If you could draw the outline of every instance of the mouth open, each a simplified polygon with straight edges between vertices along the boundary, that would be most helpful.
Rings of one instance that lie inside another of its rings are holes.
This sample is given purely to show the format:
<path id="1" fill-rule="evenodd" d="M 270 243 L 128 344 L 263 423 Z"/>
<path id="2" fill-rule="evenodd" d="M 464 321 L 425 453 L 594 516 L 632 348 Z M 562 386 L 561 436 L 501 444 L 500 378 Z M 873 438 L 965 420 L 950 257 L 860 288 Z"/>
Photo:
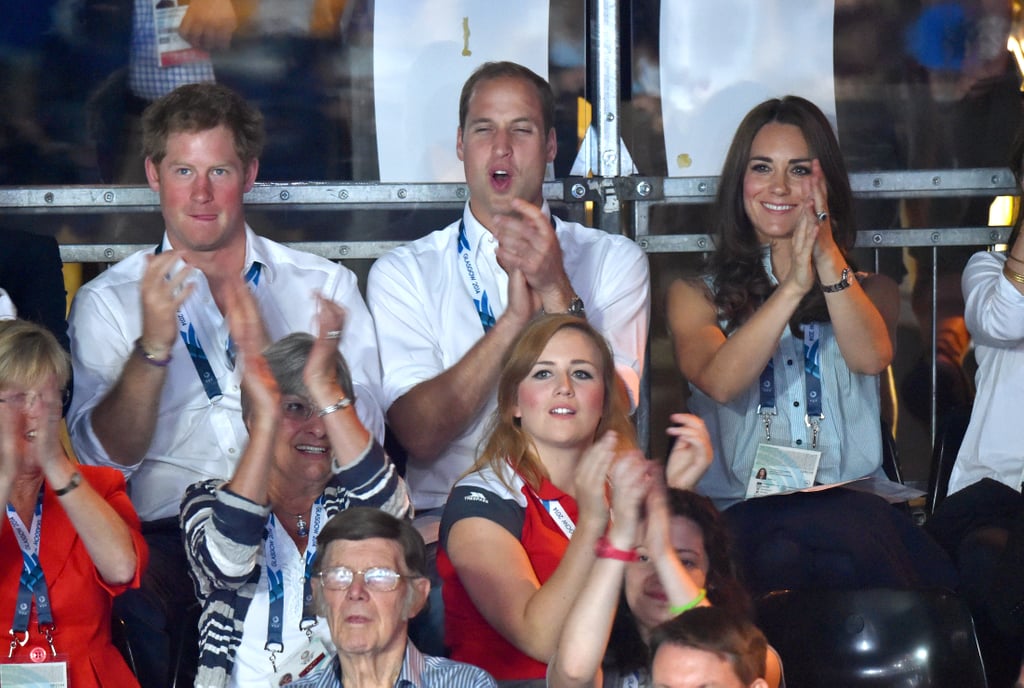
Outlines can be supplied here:
<path id="1" fill-rule="evenodd" d="M 512 181 L 512 175 L 506 170 L 493 170 L 491 173 L 491 183 L 493 188 L 498 191 L 506 191 L 510 188 Z"/>

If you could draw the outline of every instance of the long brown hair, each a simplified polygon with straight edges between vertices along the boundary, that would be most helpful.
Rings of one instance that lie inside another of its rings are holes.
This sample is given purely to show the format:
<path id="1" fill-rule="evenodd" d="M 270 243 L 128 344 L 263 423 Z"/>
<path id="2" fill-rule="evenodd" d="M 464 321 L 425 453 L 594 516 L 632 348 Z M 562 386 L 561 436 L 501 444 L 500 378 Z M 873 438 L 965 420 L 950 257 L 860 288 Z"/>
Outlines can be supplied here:
<path id="1" fill-rule="evenodd" d="M 743 187 L 753 141 L 759 131 L 769 122 L 798 126 L 807 143 L 811 156 L 819 160 L 826 182 L 832 231 L 839 248 L 846 258 L 856 238 L 851 190 L 847 171 L 833 129 L 822 111 L 811 102 L 801 97 L 790 95 L 761 103 L 747 114 L 736 131 L 724 163 L 713 213 L 716 247 L 707 264 L 714 281 L 714 301 L 728 333 L 743 324 L 775 289 L 762 264 L 762 248 L 754 228 L 744 208 Z M 830 320 L 821 289 L 811 289 L 803 298 L 789 324 L 795 333 L 799 333 L 798 325 L 806 322 Z"/>
<path id="2" fill-rule="evenodd" d="M 583 333 L 593 342 L 599 353 L 602 380 L 605 394 L 601 418 L 595 432 L 595 439 L 610 430 L 617 432 L 623 445 L 635 446 L 635 432 L 628 414 L 628 399 L 624 384 L 615 371 L 614 360 L 608 345 L 601 334 L 583 319 L 565 314 L 541 315 L 534 319 L 520 335 L 506 356 L 498 383 L 497 408 L 488 427 L 487 438 L 470 473 L 488 466 L 501 478 L 505 474 L 503 467 L 506 462 L 534 488 L 538 488 L 548 473 L 536 451 L 532 438 L 523 430 L 514 414 L 514 407 L 518 404 L 518 385 L 527 377 L 546 346 L 555 334 L 564 329 L 573 329 Z"/>

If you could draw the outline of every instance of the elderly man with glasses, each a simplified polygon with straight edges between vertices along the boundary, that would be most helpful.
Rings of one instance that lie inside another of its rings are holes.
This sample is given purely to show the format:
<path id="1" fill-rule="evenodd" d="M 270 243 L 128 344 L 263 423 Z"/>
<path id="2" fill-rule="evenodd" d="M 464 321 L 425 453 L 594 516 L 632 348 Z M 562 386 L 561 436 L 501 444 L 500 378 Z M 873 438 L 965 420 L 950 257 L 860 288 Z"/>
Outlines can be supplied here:
<path id="1" fill-rule="evenodd" d="M 387 686 L 398 688 L 494 688 L 495 680 L 481 668 L 438 657 L 424 656 L 407 637 L 408 621 L 424 607 L 431 584 L 425 575 L 426 559 L 425 546 L 421 536 L 409 523 L 373 507 L 353 507 L 334 516 L 321 530 L 313 572 L 318 583 L 313 588 L 319 617 L 326 617 L 337 652 L 337 657 L 314 674 L 289 684 L 293 688 L 360 688 Z"/>

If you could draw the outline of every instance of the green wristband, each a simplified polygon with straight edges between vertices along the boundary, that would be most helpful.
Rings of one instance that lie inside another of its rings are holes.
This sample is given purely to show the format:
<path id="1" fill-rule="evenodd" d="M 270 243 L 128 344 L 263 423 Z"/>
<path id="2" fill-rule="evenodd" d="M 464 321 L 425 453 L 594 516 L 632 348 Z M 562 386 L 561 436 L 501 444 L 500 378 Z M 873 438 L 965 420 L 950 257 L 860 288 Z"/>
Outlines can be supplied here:
<path id="1" fill-rule="evenodd" d="M 669 612 L 673 618 L 685 612 L 693 609 L 702 603 L 706 599 L 707 593 L 706 588 L 701 588 L 696 597 L 688 603 L 681 605 L 669 607 Z"/>

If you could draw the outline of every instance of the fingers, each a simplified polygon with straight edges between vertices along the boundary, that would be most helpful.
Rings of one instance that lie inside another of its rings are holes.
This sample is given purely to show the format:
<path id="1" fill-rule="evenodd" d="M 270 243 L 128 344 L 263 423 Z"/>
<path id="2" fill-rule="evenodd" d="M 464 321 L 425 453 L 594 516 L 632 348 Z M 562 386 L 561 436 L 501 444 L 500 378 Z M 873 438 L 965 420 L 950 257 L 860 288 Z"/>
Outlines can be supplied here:
<path id="1" fill-rule="evenodd" d="M 670 417 L 674 425 L 666 429 L 667 434 L 675 438 L 675 442 L 666 466 L 666 478 L 669 486 L 679 489 L 692 490 L 710 466 L 713 458 L 713 451 L 705 423 L 698 417 L 691 414 L 674 414 Z"/>
<path id="2" fill-rule="evenodd" d="M 21 446 L 24 442 L 24 421 L 22 413 L 14 404 L 5 401 L 0 403 L 0 474 L 12 476 L 18 472 L 18 467 L 20 462 Z"/>
<path id="3" fill-rule="evenodd" d="M 317 335 L 303 371 L 304 382 L 317 403 L 326 406 L 337 401 L 342 392 L 337 379 L 337 360 L 339 341 L 342 337 L 345 318 L 344 308 L 319 294 L 315 294 L 317 305 Z"/>
<path id="4" fill-rule="evenodd" d="M 194 285 L 186 282 L 192 274 L 193 268 L 183 264 L 180 270 L 172 272 L 180 261 L 180 255 L 172 250 L 148 257 L 148 264 L 142 278 L 141 295 L 143 318 L 143 341 L 146 349 L 155 355 L 168 353 L 178 338 L 179 327 L 177 317 L 178 310 L 193 291 Z"/>
<path id="5" fill-rule="evenodd" d="M 494 234 L 498 241 L 497 257 L 500 265 L 508 272 L 521 269 L 532 289 L 543 293 L 569 282 L 565 275 L 560 246 L 549 217 L 541 208 L 520 199 L 513 199 L 512 206 L 514 213 L 496 217 L 494 224 Z"/>
<path id="6" fill-rule="evenodd" d="M 342 335 L 346 317 L 346 312 L 343 307 L 319 293 L 313 293 L 316 303 L 318 339 L 331 340 L 339 340 Z"/>
<path id="7" fill-rule="evenodd" d="M 179 34 L 194 47 L 206 50 L 217 50 L 229 47 L 232 36 L 238 25 L 237 17 L 230 0 L 192 0 L 179 26 Z"/>
<path id="8" fill-rule="evenodd" d="M 225 292 L 226 300 L 227 320 L 233 342 L 246 359 L 262 356 L 262 352 L 270 341 L 266 334 L 258 304 L 244 280 L 240 277 L 230 281 Z"/>

